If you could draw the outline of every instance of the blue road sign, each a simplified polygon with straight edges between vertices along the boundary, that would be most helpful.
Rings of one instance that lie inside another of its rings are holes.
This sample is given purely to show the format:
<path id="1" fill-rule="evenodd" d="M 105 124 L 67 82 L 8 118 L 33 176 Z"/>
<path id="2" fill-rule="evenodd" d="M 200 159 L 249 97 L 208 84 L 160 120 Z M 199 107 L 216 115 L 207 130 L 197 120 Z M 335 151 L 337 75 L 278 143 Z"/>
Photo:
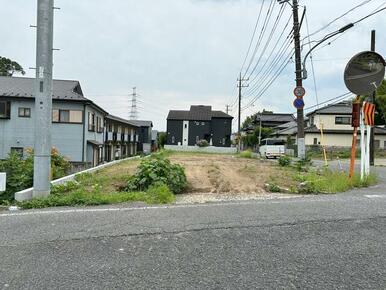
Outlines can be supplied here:
<path id="1" fill-rule="evenodd" d="M 300 98 L 298 98 L 294 100 L 293 104 L 295 108 L 299 109 L 303 109 L 305 105 L 304 100 Z"/>

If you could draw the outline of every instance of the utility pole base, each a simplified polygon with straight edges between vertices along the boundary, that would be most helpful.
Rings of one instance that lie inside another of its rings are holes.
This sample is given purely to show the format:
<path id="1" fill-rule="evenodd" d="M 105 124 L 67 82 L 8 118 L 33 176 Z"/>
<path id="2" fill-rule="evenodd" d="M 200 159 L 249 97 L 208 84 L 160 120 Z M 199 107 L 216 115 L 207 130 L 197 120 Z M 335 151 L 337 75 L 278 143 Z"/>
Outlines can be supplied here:
<path id="1" fill-rule="evenodd" d="M 305 139 L 303 138 L 299 138 L 297 141 L 298 148 L 297 152 L 298 150 L 298 158 L 303 159 L 303 161 L 306 157 L 305 143 Z"/>
<path id="2" fill-rule="evenodd" d="M 51 187 L 50 179 L 51 181 L 50 174 L 51 160 L 50 156 L 39 156 L 35 155 L 34 158 L 34 188 L 32 196 L 34 198 L 38 198 L 45 197 L 49 196 Z"/>

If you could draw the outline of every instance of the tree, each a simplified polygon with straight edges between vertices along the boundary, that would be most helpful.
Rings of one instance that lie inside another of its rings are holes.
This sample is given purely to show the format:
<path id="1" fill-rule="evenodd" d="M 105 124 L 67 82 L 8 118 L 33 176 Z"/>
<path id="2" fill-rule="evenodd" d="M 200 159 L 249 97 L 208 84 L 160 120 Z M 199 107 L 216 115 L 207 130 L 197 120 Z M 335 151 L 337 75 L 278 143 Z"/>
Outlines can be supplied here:
<path id="1" fill-rule="evenodd" d="M 273 114 L 273 111 L 269 111 L 264 109 L 263 110 L 261 113 L 260 111 L 250 116 L 248 116 L 242 124 L 242 126 L 241 126 L 243 130 L 249 129 L 256 126 L 257 125 L 256 122 L 257 119 L 260 114 L 266 115 L 269 114 Z"/>
<path id="2" fill-rule="evenodd" d="M 378 114 L 378 120 L 376 120 L 378 125 L 385 125 L 386 123 L 386 80 L 383 80 L 383 81 L 379 87 L 378 88 L 376 94 L 375 102 L 376 106 L 376 110 Z"/>
<path id="3" fill-rule="evenodd" d="M 10 59 L 3 57 L 0 56 L 0 76 L 7 76 L 12 77 L 14 73 L 20 73 L 24 76 L 25 72 L 21 65 L 20 66 L 17 62 L 13 61 Z"/>
<path id="4" fill-rule="evenodd" d="M 167 134 L 164 132 L 160 132 L 157 137 L 158 139 L 158 144 L 159 148 L 163 148 L 166 143 L 167 139 Z"/>

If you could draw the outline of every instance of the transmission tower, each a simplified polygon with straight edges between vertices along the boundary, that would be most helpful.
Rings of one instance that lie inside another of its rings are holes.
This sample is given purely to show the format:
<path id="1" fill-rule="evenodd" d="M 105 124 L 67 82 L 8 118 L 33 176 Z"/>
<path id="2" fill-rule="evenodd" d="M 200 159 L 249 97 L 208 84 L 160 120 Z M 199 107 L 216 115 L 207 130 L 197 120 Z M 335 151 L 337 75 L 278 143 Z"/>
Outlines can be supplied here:
<path id="1" fill-rule="evenodd" d="M 137 98 L 136 87 L 133 87 L 133 93 L 131 94 L 131 98 L 132 97 L 130 101 L 131 101 L 131 109 L 129 117 L 130 120 L 136 120 L 138 119 L 138 115 Z"/>

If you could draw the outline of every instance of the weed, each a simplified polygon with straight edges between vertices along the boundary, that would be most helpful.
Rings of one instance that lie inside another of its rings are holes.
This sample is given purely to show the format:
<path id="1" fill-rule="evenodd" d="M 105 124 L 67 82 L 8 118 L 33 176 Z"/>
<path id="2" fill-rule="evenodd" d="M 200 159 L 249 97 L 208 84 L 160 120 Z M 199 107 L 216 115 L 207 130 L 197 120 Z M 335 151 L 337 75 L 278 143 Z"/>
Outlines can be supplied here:
<path id="1" fill-rule="evenodd" d="M 291 158 L 288 156 L 281 156 L 278 161 L 280 166 L 285 167 L 290 166 L 291 162 Z"/>
<path id="2" fill-rule="evenodd" d="M 248 150 L 244 151 L 243 151 L 239 153 L 239 157 L 241 158 L 245 158 L 252 159 L 253 157 L 252 151 Z"/>

